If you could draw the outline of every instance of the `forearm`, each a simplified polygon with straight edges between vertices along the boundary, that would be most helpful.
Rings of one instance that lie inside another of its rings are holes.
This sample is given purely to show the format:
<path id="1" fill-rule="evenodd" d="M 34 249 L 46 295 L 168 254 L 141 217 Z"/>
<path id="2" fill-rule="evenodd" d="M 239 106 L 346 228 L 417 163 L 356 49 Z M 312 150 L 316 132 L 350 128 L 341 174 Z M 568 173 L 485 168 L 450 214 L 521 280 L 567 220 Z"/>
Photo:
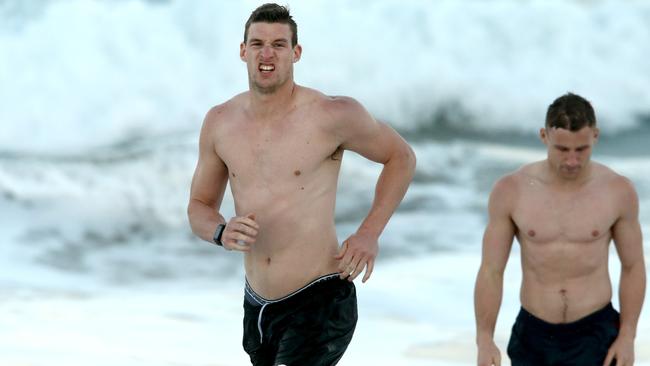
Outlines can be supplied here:
<path id="1" fill-rule="evenodd" d="M 362 223 L 359 230 L 371 233 L 378 237 L 385 227 L 388 221 L 402 200 L 413 177 L 415 169 L 415 155 L 409 147 L 406 147 L 404 152 L 385 163 L 376 185 L 375 194 L 372 206 L 367 216 Z"/>
<path id="2" fill-rule="evenodd" d="M 193 233 L 202 239 L 209 242 L 213 242 L 213 237 L 215 229 L 219 224 L 225 224 L 225 220 L 223 216 L 219 214 L 215 208 L 197 200 L 191 200 L 188 206 L 188 210 L 187 210 L 189 222 Z"/>
<path id="3" fill-rule="evenodd" d="M 502 299 L 503 283 L 503 274 L 490 272 L 482 266 L 478 273 L 475 289 L 474 301 L 476 322 L 477 344 L 485 340 L 493 340 L 494 331 Z"/>
<path id="4" fill-rule="evenodd" d="M 637 325 L 644 299 L 646 284 L 645 264 L 641 261 L 628 268 L 622 267 L 621 272 L 619 290 L 620 314 L 621 312 L 620 336 L 627 336 L 635 339 Z"/>

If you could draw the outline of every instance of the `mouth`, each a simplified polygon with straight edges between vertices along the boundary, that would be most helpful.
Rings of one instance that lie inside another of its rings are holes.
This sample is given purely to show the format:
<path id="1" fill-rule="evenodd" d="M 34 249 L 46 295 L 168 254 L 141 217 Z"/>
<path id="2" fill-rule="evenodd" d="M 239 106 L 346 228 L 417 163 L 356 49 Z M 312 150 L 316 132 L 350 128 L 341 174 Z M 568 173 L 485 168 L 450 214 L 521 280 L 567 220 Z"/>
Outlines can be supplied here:
<path id="1" fill-rule="evenodd" d="M 275 66 L 272 64 L 260 64 L 258 68 L 258 70 L 262 73 L 270 73 L 274 71 L 275 70 Z"/>

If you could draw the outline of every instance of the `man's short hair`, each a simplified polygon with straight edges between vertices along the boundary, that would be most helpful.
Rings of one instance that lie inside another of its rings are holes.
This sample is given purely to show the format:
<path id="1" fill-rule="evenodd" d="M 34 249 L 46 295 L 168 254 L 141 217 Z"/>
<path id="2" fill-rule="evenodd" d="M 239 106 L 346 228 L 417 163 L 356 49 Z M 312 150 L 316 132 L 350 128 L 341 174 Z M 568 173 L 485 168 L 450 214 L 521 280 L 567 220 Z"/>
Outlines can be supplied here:
<path id="1" fill-rule="evenodd" d="M 596 119 L 594 110 L 589 101 L 578 95 L 569 92 L 556 99 L 548 108 L 546 116 L 546 120 L 545 124 L 546 128 L 562 128 L 573 132 L 578 131 L 586 126 L 591 127 L 596 127 Z"/>
<path id="2" fill-rule="evenodd" d="M 292 33 L 291 39 L 292 47 L 296 46 L 298 41 L 297 34 L 297 25 L 290 14 L 288 7 L 283 6 L 273 3 L 268 3 L 258 7 L 251 14 L 245 25 L 244 39 L 244 43 L 247 42 L 249 26 L 253 23 L 259 22 L 288 24 Z"/>

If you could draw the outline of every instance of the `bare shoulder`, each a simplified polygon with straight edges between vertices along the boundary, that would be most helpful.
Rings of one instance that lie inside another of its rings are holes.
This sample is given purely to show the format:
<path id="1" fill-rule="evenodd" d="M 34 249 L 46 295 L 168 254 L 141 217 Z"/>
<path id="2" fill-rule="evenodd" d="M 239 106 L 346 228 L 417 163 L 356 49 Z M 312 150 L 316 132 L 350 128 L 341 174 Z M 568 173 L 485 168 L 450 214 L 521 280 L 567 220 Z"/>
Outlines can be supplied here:
<path id="1" fill-rule="evenodd" d="M 522 185 L 528 184 L 532 181 L 540 181 L 542 180 L 541 176 L 542 162 L 535 162 L 533 163 L 525 164 L 518 169 L 500 178 L 494 185 L 493 191 L 498 191 L 495 193 L 507 193 L 512 196 L 514 194 L 519 192 Z"/>
<path id="2" fill-rule="evenodd" d="M 369 116 L 368 112 L 362 104 L 354 98 L 346 96 L 327 96 L 323 101 L 323 107 L 328 113 L 334 117 L 337 122 L 352 121 L 358 120 L 363 117 Z"/>
<path id="3" fill-rule="evenodd" d="M 356 99 L 346 96 L 329 96 L 317 90 L 301 86 L 297 88 L 300 94 L 299 99 L 305 104 L 315 107 L 332 116 L 333 117 L 343 117 L 360 113 L 366 112 L 365 108 Z"/>
<path id="4" fill-rule="evenodd" d="M 594 174 L 597 180 L 603 183 L 604 186 L 610 194 L 613 194 L 617 201 L 622 203 L 625 205 L 633 204 L 638 201 L 636 190 L 632 181 L 628 178 L 619 174 L 612 169 L 600 163 L 592 162 L 594 169 Z"/>
<path id="5" fill-rule="evenodd" d="M 523 179 L 521 169 L 514 172 L 505 175 L 499 178 L 495 183 L 492 188 L 491 195 L 491 200 L 495 199 L 499 201 L 510 200 L 518 193 L 521 180 Z"/>
<path id="6" fill-rule="evenodd" d="M 229 100 L 221 104 L 216 105 L 209 109 L 204 119 L 204 128 L 212 129 L 221 124 L 226 123 L 229 121 L 235 120 L 237 115 L 242 113 L 244 103 L 248 92 L 246 92 L 235 96 Z"/>

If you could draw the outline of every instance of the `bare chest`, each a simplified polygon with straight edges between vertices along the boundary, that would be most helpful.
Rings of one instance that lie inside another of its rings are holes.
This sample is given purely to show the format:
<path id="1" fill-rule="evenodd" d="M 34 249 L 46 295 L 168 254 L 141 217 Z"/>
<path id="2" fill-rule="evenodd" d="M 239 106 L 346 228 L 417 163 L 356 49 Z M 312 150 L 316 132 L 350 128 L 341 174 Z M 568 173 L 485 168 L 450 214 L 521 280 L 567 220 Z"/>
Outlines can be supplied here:
<path id="1" fill-rule="evenodd" d="M 615 204 L 607 194 L 594 189 L 589 189 L 573 194 L 552 192 L 542 187 L 527 187 L 517 203 L 513 218 L 518 230 L 518 237 L 526 242 L 535 243 L 588 243 L 603 240 L 608 240 L 611 236 L 611 229 L 617 218 Z"/>
<path id="2" fill-rule="evenodd" d="M 242 121 L 241 125 L 231 127 L 217 146 L 217 152 L 227 166 L 231 183 L 239 185 L 251 185 L 259 187 L 281 186 L 283 182 L 309 179 L 331 165 L 335 160 L 338 147 L 334 136 L 329 134 L 319 126 L 307 120 L 290 120 L 266 125 L 249 123 Z"/>

